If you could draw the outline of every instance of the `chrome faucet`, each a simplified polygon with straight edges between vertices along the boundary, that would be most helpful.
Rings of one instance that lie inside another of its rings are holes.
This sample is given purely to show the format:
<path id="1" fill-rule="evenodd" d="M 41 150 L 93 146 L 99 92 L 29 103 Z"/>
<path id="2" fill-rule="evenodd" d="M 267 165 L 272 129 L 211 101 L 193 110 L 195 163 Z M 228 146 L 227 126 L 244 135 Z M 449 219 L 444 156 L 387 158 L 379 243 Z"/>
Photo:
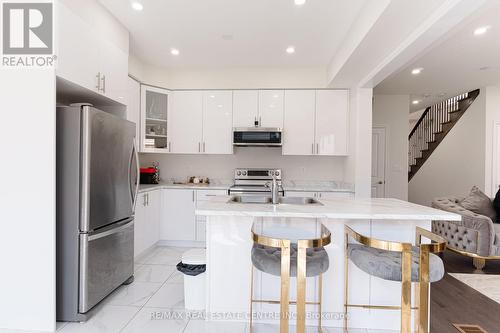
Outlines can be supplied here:
<path id="1" fill-rule="evenodd" d="M 276 177 L 276 175 L 272 174 L 272 181 L 265 184 L 265 186 L 271 190 L 272 202 L 272 204 L 276 204 L 278 203 L 279 191 L 279 186 Z"/>

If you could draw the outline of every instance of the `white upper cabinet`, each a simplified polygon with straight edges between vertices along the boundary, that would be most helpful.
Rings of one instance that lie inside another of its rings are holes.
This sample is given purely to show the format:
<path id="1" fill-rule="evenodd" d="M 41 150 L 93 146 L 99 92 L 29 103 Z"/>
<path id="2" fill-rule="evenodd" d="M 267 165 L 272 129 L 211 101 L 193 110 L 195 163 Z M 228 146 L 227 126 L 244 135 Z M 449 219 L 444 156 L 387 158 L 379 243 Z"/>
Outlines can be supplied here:
<path id="1" fill-rule="evenodd" d="M 57 28 L 56 32 L 57 44 L 57 65 L 56 72 L 58 76 L 91 90 L 96 91 L 98 86 L 99 58 L 99 50 L 96 46 L 94 33 L 85 21 L 60 2 L 56 7 Z"/>
<path id="2" fill-rule="evenodd" d="M 348 154 L 348 138 L 349 130 L 348 126 L 349 94 L 347 90 L 287 90 L 285 93 L 285 104 L 283 138 L 283 155 L 313 155 L 336 156 L 344 156 Z"/>
<path id="3" fill-rule="evenodd" d="M 316 129 L 315 133 L 316 151 L 317 155 L 342 156 L 348 154 L 348 126 L 349 94 L 348 90 L 318 90 L 316 93 Z"/>
<path id="4" fill-rule="evenodd" d="M 258 122 L 259 112 L 259 92 L 256 90 L 235 90 L 233 93 L 233 127 L 254 127 L 256 122 Z"/>
<path id="5" fill-rule="evenodd" d="M 142 152 L 141 141 L 141 126 L 140 107 L 141 90 L 140 83 L 133 79 L 128 76 L 126 81 L 127 87 L 125 95 L 125 103 L 127 107 L 126 119 L 136 124 L 136 145 L 138 150 Z"/>
<path id="6" fill-rule="evenodd" d="M 283 114 L 284 92 L 283 90 L 241 90 L 237 91 L 234 91 L 233 99 L 233 127 L 252 127 L 256 126 L 263 127 L 268 127 L 283 128 Z"/>
<path id="7" fill-rule="evenodd" d="M 169 106 L 169 121 L 168 130 L 170 137 L 170 152 L 184 154 L 197 154 L 202 152 L 203 131 L 203 103 L 204 91 L 176 91 L 171 94 Z"/>
<path id="8" fill-rule="evenodd" d="M 114 40 L 121 40 L 123 36 L 104 36 L 95 28 L 93 23 L 84 19 L 78 14 L 79 6 L 86 6 L 86 2 L 74 3 L 75 8 L 71 9 L 60 1 L 56 7 L 57 67 L 56 71 L 57 75 L 69 81 L 119 102 L 123 104 L 127 86 L 126 79 L 128 75 L 128 46 L 126 51 L 114 44 Z M 101 10 L 104 15 L 97 15 L 110 26 L 120 25 L 113 20 L 102 6 L 88 3 L 90 10 Z M 115 30 L 124 33 L 121 26 Z"/>
<path id="9" fill-rule="evenodd" d="M 127 87 L 126 83 L 128 76 L 128 55 L 112 43 L 102 38 L 99 43 L 99 69 L 98 73 L 100 77 L 100 93 L 116 101 L 123 103 L 124 96 Z"/>
<path id="10" fill-rule="evenodd" d="M 313 155 L 315 152 L 315 115 L 316 93 L 314 90 L 286 90 L 285 95 L 284 107 L 285 107 L 283 131 L 283 147 L 282 149 L 283 155 Z"/>
<path id="11" fill-rule="evenodd" d="M 283 128 L 284 97 L 284 90 L 259 90 L 259 127 L 266 127 Z"/>
<path id="12" fill-rule="evenodd" d="M 171 118 L 169 110 L 170 105 L 169 101 L 171 97 L 171 92 L 165 89 L 158 88 L 145 85 L 141 85 L 141 110 L 140 133 L 141 131 L 140 148 L 140 152 L 168 152 L 171 136 L 169 122 L 170 118 Z"/>
<path id="13" fill-rule="evenodd" d="M 232 91 L 205 91 L 203 98 L 203 138 L 201 148 L 201 153 L 212 154 L 232 154 L 233 152 L 232 138 L 233 106 L 233 95 Z"/>

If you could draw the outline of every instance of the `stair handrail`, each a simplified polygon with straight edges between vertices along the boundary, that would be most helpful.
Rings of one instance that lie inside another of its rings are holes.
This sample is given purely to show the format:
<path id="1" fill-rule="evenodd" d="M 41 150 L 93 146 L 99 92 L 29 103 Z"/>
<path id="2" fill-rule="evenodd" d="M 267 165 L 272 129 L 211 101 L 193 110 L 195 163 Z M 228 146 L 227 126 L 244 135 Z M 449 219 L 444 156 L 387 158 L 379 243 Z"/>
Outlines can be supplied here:
<path id="1" fill-rule="evenodd" d="M 412 136 L 425 117 L 431 109 L 431 106 L 430 106 L 425 109 L 425 110 L 415 125 L 409 135 L 408 138 L 410 140 Z"/>

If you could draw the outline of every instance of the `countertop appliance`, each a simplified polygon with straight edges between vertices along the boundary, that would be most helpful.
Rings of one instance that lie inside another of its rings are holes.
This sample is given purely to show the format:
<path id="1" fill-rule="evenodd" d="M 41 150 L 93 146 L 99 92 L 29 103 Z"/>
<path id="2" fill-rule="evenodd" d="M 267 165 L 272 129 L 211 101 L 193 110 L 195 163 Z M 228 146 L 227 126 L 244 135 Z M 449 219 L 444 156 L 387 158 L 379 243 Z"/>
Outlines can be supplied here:
<path id="1" fill-rule="evenodd" d="M 134 269 L 134 212 L 138 191 L 139 168 L 134 123 L 86 105 L 82 106 L 60 107 L 56 108 L 56 153 L 57 221 L 56 225 L 57 287 L 57 320 L 66 321 L 84 321 L 89 317 L 91 309 L 120 285 L 132 282 Z"/>
<path id="2" fill-rule="evenodd" d="M 261 147 L 278 147 L 282 146 L 282 129 L 278 128 L 254 127 L 248 127 L 244 128 L 233 128 L 233 146 L 243 146 L 250 147 L 254 146 Z"/>
<path id="3" fill-rule="evenodd" d="M 273 179 L 273 175 L 276 179 L 277 185 L 279 189 L 278 192 L 282 197 L 284 193 L 282 186 L 282 169 L 252 168 L 239 168 L 235 170 L 234 179 L 234 185 L 229 188 L 229 195 L 252 196 L 267 196 L 271 197 L 271 189 L 265 184 L 270 184 Z"/>

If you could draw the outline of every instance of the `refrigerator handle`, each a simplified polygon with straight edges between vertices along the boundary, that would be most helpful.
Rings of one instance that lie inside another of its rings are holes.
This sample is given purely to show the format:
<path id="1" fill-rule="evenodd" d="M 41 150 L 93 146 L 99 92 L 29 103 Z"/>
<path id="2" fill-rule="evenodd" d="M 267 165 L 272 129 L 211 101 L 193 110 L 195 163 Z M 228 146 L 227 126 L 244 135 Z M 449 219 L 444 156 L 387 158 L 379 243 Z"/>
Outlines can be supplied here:
<path id="1" fill-rule="evenodd" d="M 139 158 L 136 141 L 135 137 L 133 140 L 133 148 L 131 160 L 130 174 L 129 177 L 132 178 L 132 168 L 136 167 L 136 177 L 137 177 L 135 182 L 136 184 L 135 190 L 131 193 L 132 197 L 133 212 L 135 210 L 138 194 L 140 179 L 140 167 Z M 133 166 L 133 162 L 134 158 L 136 162 Z"/>

